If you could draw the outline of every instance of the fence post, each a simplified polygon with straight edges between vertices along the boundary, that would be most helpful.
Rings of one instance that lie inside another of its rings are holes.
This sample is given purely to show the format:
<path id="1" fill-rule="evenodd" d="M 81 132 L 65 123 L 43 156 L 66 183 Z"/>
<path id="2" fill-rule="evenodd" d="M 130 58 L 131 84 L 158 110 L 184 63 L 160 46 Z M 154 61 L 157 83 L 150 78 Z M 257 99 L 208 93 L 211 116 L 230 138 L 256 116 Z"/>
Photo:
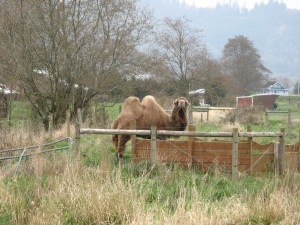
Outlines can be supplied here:
<path id="1" fill-rule="evenodd" d="M 267 127 L 268 127 L 268 113 L 266 110 L 265 115 L 264 126 Z"/>
<path id="2" fill-rule="evenodd" d="M 99 110 L 100 112 L 100 125 L 104 127 L 106 127 L 106 119 L 105 108 L 102 104 Z"/>
<path id="3" fill-rule="evenodd" d="M 49 116 L 49 122 L 48 133 L 48 137 L 51 141 L 52 138 L 53 128 L 53 115 L 52 112 Z"/>
<path id="4" fill-rule="evenodd" d="M 278 158 L 279 146 L 279 142 L 274 142 L 274 166 L 275 174 L 277 175 L 279 171 L 278 162 Z"/>
<path id="5" fill-rule="evenodd" d="M 192 124 L 193 122 L 193 108 L 191 105 L 188 109 L 188 114 L 189 112 L 188 116 L 189 114 L 188 121 L 189 119 L 189 124 Z"/>
<path id="6" fill-rule="evenodd" d="M 238 128 L 234 128 L 233 130 L 232 137 L 232 178 L 234 179 L 238 177 Z"/>
<path id="7" fill-rule="evenodd" d="M 79 154 L 80 152 L 79 146 L 80 148 L 80 127 L 81 125 L 77 119 L 75 122 L 75 156 L 76 158 Z"/>
<path id="8" fill-rule="evenodd" d="M 67 137 L 70 137 L 70 109 L 67 109 L 66 114 L 66 123 L 67 129 L 66 127 L 67 131 Z"/>
<path id="9" fill-rule="evenodd" d="M 151 151 L 150 155 L 152 163 L 156 163 L 157 159 L 157 127 L 155 126 L 151 126 Z"/>
<path id="10" fill-rule="evenodd" d="M 134 162 L 136 158 L 136 151 L 135 153 L 136 145 L 136 135 L 131 135 L 131 149 L 132 153 L 131 156 L 132 154 L 131 160 Z M 136 130 L 136 121 L 134 120 L 130 122 L 130 129 L 135 130 Z"/>
<path id="11" fill-rule="evenodd" d="M 94 126 L 95 128 L 96 124 L 96 108 L 94 104 L 94 103 L 93 101 L 91 109 L 92 111 L 92 126 Z"/>
<path id="12" fill-rule="evenodd" d="M 193 162 L 193 151 L 194 137 L 188 137 L 188 150 L 190 157 L 189 167 L 192 166 Z M 191 132 L 196 130 L 195 127 L 195 125 L 194 127 L 191 123 L 189 126 L 189 129 L 187 130 L 191 131 Z"/>
<path id="13" fill-rule="evenodd" d="M 285 143 L 284 139 L 285 133 L 285 129 L 283 128 L 281 128 L 280 131 L 283 135 L 279 137 L 278 155 L 278 171 L 281 176 L 284 172 L 284 155 L 285 145 L 284 147 Z"/>
<path id="14" fill-rule="evenodd" d="M 251 170 L 253 169 L 252 166 L 253 161 L 252 154 L 253 138 L 254 137 L 248 137 L 249 148 L 250 162 L 250 173 L 251 175 L 253 171 Z M 251 125 L 248 125 L 247 128 L 247 132 L 252 132 L 252 128 Z"/>
<path id="15" fill-rule="evenodd" d="M 78 108 L 77 111 L 77 115 L 78 121 L 80 125 L 81 126 L 83 122 L 82 119 L 82 115 L 81 108 Z"/>
<path id="16" fill-rule="evenodd" d="M 207 109 L 207 122 L 209 122 L 209 109 Z"/>
<path id="17" fill-rule="evenodd" d="M 291 133 L 291 109 L 289 109 L 288 112 L 288 134 L 290 137 Z"/>

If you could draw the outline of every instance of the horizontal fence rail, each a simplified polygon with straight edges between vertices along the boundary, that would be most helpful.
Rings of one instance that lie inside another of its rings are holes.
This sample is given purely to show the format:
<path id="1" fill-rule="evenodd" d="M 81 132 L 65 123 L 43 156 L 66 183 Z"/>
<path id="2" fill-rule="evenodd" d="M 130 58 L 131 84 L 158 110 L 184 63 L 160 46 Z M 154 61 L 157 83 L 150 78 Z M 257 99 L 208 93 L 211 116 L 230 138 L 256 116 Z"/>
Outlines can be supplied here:
<path id="1" fill-rule="evenodd" d="M 120 134 L 137 135 L 146 136 L 151 134 L 151 130 L 126 130 L 108 129 L 97 129 L 81 128 L 80 130 L 80 134 L 109 134 L 107 135 Z"/>
<path id="2" fill-rule="evenodd" d="M 161 130 L 157 130 L 156 135 L 177 136 L 198 137 L 233 137 L 233 132 L 208 132 L 186 131 L 177 131 Z M 110 135 L 117 134 L 134 135 L 147 136 L 151 135 L 151 130 L 135 130 L 113 129 L 99 129 L 81 128 L 80 130 L 80 134 L 106 134 Z M 241 137 L 279 137 L 283 136 L 283 132 L 238 132 L 238 136 Z"/>
<path id="3" fill-rule="evenodd" d="M 276 111 L 266 110 L 266 113 L 276 113 L 274 114 L 279 113 L 289 113 L 289 111 Z"/>
<path id="4" fill-rule="evenodd" d="M 281 137 L 283 136 L 283 132 L 238 132 L 239 137 Z"/>

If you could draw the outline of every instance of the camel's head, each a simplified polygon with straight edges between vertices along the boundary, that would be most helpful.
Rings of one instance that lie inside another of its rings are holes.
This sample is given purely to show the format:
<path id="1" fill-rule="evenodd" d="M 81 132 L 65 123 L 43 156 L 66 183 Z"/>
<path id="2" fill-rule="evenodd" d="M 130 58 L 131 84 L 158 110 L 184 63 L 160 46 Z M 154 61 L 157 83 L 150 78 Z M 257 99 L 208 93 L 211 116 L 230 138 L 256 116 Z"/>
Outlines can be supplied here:
<path id="1" fill-rule="evenodd" d="M 187 111 L 189 104 L 189 103 L 185 97 L 180 97 L 174 101 L 174 104 L 180 114 L 185 114 Z"/>

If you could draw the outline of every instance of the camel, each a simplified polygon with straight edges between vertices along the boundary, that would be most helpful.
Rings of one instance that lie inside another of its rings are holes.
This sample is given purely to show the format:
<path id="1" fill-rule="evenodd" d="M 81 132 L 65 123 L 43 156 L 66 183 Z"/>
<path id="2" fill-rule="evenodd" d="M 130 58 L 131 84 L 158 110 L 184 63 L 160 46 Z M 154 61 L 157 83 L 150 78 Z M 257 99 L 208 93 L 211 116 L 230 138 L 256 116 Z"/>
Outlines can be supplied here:
<path id="1" fill-rule="evenodd" d="M 174 105 L 171 114 L 168 114 L 157 102 L 153 96 L 148 95 L 143 98 L 141 102 L 139 98 L 132 96 L 126 98 L 123 104 L 121 113 L 119 115 L 113 122 L 112 129 L 130 129 L 131 127 L 132 121 L 135 121 L 137 131 L 138 130 L 150 130 L 152 126 L 156 126 L 158 130 L 167 130 L 182 131 L 186 128 L 188 121 L 187 117 L 188 113 L 188 109 L 189 103 L 186 98 L 182 97 L 177 98 L 174 102 Z M 130 135 L 125 135 L 113 135 L 113 142 L 115 146 L 116 150 L 116 155 L 118 159 L 122 159 L 125 148 L 126 143 L 130 140 Z M 160 136 L 159 139 L 166 139 L 167 137 Z M 150 138 L 148 137 L 142 137 L 145 138 Z"/>

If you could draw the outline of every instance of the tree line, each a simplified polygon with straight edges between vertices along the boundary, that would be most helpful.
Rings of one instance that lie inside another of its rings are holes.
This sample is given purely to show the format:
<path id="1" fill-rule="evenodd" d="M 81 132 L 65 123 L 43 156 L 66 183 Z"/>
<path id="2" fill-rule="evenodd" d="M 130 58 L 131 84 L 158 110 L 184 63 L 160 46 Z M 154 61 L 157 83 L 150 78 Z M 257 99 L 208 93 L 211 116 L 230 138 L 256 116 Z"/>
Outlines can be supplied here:
<path id="1" fill-rule="evenodd" d="M 47 130 L 49 122 L 49 114 L 53 115 L 54 124 L 58 126 L 64 122 L 67 109 L 71 109 L 71 116 L 75 116 L 78 108 L 85 108 L 93 101 L 119 101 L 130 95 L 141 97 L 148 94 L 167 96 L 188 96 L 189 91 L 201 88 L 205 89 L 205 98 L 207 103 L 220 105 L 231 104 L 237 95 L 245 95 L 253 93 L 267 81 L 271 72 L 264 66 L 258 51 L 255 47 L 253 42 L 245 36 L 241 35 L 230 38 L 224 47 L 222 56 L 219 60 L 212 55 L 203 40 L 203 32 L 193 27 L 191 21 L 184 18 L 171 19 L 167 17 L 161 21 L 155 21 L 149 9 L 137 6 L 136 0 L 49 0 L 45 1 L 33 0 L 29 1 L 21 0 L 0 0 L 0 83 L 6 84 L 10 88 L 18 90 L 30 103 L 34 117 L 41 121 Z"/>

